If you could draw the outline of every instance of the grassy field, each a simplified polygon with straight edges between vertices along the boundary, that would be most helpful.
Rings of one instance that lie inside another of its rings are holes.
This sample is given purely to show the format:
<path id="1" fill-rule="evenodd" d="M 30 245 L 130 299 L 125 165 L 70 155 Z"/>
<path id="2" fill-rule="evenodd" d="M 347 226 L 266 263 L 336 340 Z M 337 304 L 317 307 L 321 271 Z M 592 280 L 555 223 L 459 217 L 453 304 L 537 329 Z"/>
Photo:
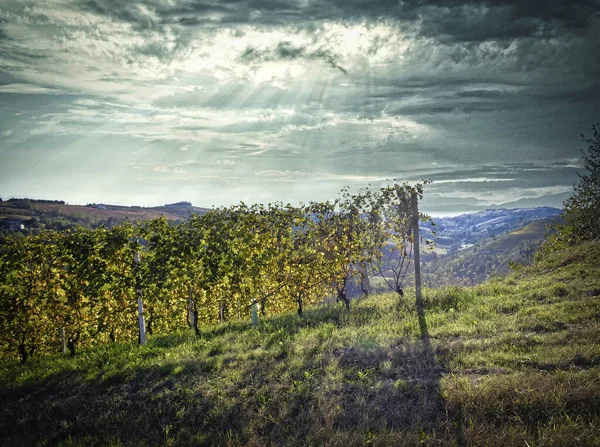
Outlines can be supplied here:
<path id="1" fill-rule="evenodd" d="M 349 313 L 340 305 L 309 307 L 302 318 L 292 314 L 263 319 L 255 329 L 247 321 L 202 328 L 202 337 L 198 339 L 188 333 L 153 337 L 144 348 L 133 343 L 101 346 L 71 358 L 58 356 L 34 359 L 24 366 L 4 363 L 0 370 L 0 445 L 246 445 L 255 446 L 278 445 L 367 445 L 580 446 L 600 444 L 600 243 L 593 242 L 476 287 L 456 287 L 425 290 L 427 334 L 421 334 L 410 293 L 401 302 L 395 295 L 379 295 L 354 301 Z"/>

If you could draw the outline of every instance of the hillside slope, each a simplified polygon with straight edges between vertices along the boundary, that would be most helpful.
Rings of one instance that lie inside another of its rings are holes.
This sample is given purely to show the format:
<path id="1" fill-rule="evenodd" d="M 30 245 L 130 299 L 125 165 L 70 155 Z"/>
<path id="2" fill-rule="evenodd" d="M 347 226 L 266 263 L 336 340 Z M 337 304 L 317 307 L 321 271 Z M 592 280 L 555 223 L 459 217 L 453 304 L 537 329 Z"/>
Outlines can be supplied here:
<path id="1" fill-rule="evenodd" d="M 101 346 L 71 358 L 57 356 L 35 359 L 25 366 L 3 363 L 0 368 L 0 445 L 338 445 L 524 445 L 537 446 L 600 445 L 600 242 L 594 242 L 559 254 L 509 275 L 474 287 L 458 287 L 424 290 L 428 336 L 421 340 L 412 297 L 408 293 L 401 302 L 393 295 L 379 295 L 354 301 L 350 313 L 336 305 L 307 308 L 304 319 L 292 314 L 263 319 L 256 330 L 246 321 L 202 328 L 200 340 L 187 333 L 154 337 L 144 348 L 133 343 Z"/>
<path id="2" fill-rule="evenodd" d="M 493 209 L 450 217 L 434 217 L 436 245 L 442 250 L 452 253 L 465 247 L 495 236 L 500 236 L 536 221 L 555 218 L 561 213 L 560 209 L 548 207 L 535 207 L 537 208 Z M 433 228 L 431 224 L 422 224 L 421 231 L 425 238 L 430 239 L 434 237 L 431 232 Z"/>
<path id="3" fill-rule="evenodd" d="M 484 239 L 473 245 L 445 255 L 425 253 L 423 265 L 424 279 L 425 284 L 432 286 L 454 283 L 475 284 L 482 282 L 492 275 L 505 274 L 509 271 L 509 262 L 527 262 L 527 251 L 532 256 L 536 247 L 547 235 L 550 227 L 561 222 L 561 216 L 552 217 L 539 219 L 497 236 Z"/>

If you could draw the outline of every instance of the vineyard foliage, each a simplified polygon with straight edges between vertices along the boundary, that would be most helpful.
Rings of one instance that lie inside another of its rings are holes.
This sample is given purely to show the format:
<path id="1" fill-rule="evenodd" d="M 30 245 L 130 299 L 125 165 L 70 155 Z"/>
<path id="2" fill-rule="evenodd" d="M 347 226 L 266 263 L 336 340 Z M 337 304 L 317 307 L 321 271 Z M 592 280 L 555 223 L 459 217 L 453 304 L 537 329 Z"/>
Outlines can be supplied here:
<path id="1" fill-rule="evenodd" d="M 345 188 L 337 200 L 294 206 L 280 203 L 236 206 L 214 209 L 203 215 L 194 215 L 177 225 L 161 218 L 134 224 L 127 221 L 110 229 L 105 228 L 52 231 L 21 238 L 10 238 L 0 248 L 0 355 L 25 362 L 31 355 L 66 349 L 74 356 L 77 349 L 96 344 L 119 340 L 135 340 L 138 336 L 136 293 L 142 293 L 147 334 L 168 333 L 187 326 L 199 333 L 199 324 L 246 318 L 252 303 L 259 303 L 262 315 L 275 314 L 296 309 L 301 316 L 304 305 L 319 302 L 332 295 L 350 307 L 345 288 L 352 277 L 359 283 L 375 272 L 386 275 L 382 260 L 382 248 L 393 246 L 400 255 L 395 264 L 393 287 L 399 290 L 404 276 L 397 269 L 400 264 L 406 269 L 410 260 L 413 237 L 411 226 L 411 197 L 422 198 L 422 185 L 395 184 L 377 191 L 365 190 L 353 195 Z M 140 262 L 133 262 L 138 252 Z"/>

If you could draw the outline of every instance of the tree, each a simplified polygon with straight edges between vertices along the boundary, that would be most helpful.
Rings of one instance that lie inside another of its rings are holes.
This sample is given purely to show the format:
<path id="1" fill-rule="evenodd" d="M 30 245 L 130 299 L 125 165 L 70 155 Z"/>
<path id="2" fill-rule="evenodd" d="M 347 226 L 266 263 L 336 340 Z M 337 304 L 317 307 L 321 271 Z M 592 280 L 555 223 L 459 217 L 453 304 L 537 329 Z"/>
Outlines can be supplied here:
<path id="1" fill-rule="evenodd" d="M 146 329 L 149 336 L 155 333 L 166 333 L 185 326 L 185 310 L 190 308 L 189 301 L 193 279 L 201 268 L 201 260 L 196 251 L 201 248 L 201 241 L 190 240 L 187 236 L 203 236 L 201 231 L 188 231 L 197 222 L 197 215 L 192 215 L 189 220 L 177 226 L 172 225 L 163 217 L 144 222 L 138 227 L 140 236 L 147 241 L 145 249 L 141 251 L 139 268 L 140 280 L 143 289 L 146 320 Z"/>
<path id="2" fill-rule="evenodd" d="M 386 246 L 384 247 L 382 261 L 378 267 L 378 273 L 385 281 L 388 287 L 400 296 L 404 295 L 404 283 L 408 275 L 408 271 L 413 259 L 415 239 L 422 236 L 413 234 L 413 217 L 421 221 L 431 221 L 430 216 L 419 212 L 417 216 L 413 216 L 413 197 L 420 200 L 423 196 L 423 184 L 410 185 L 406 183 L 400 184 L 395 184 L 381 189 L 379 201 L 385 219 L 383 223 L 389 238 Z M 426 241 L 427 246 L 433 241 Z M 425 180 L 424 184 L 429 183 Z"/>
<path id="3" fill-rule="evenodd" d="M 330 228 L 328 236 L 319 238 L 324 241 L 331 240 L 327 254 L 328 262 L 333 269 L 331 279 L 335 286 L 338 301 L 343 302 L 348 310 L 350 306 L 350 299 L 347 292 L 349 282 L 354 279 L 366 295 L 368 291 L 367 285 L 370 267 L 379 262 L 386 239 L 386 234 L 378 219 L 378 209 L 377 194 L 367 189 L 351 196 L 347 187 L 341 190 L 341 197 L 335 201 L 338 211 L 330 215 L 326 222 Z"/>
<path id="4" fill-rule="evenodd" d="M 104 282 L 104 260 L 99 254 L 101 246 L 101 232 L 83 228 L 79 228 L 72 232 L 68 231 L 62 232 L 57 245 L 57 254 L 61 269 L 60 270 L 61 287 L 65 293 L 64 309 L 58 318 L 66 345 L 73 357 L 76 351 L 76 344 L 84 337 L 94 338 L 96 334 L 92 333 L 91 329 L 94 325 L 93 319 L 89 314 L 90 305 L 93 299 L 97 297 Z"/>
<path id="5" fill-rule="evenodd" d="M 564 209 L 565 229 L 570 236 L 570 244 L 577 243 L 582 241 L 600 238 L 600 226 L 598 222 L 600 215 L 600 122 L 591 127 L 592 137 L 588 138 L 582 135 L 583 141 L 588 144 L 587 150 L 582 150 L 584 165 L 589 174 L 580 176 L 580 182 L 574 186 L 574 195 L 564 203 Z"/>
<path id="6" fill-rule="evenodd" d="M 60 287 L 59 274 L 56 252 L 56 241 L 58 234 L 54 232 L 48 232 L 42 235 L 20 238 L 10 238 L 0 251 L 0 277 L 3 281 L 0 285 L 0 351 L 5 355 L 14 352 L 18 353 L 21 363 L 25 363 L 34 353 L 50 350 L 57 345 L 59 328 L 57 323 L 66 299 L 64 290 Z"/>

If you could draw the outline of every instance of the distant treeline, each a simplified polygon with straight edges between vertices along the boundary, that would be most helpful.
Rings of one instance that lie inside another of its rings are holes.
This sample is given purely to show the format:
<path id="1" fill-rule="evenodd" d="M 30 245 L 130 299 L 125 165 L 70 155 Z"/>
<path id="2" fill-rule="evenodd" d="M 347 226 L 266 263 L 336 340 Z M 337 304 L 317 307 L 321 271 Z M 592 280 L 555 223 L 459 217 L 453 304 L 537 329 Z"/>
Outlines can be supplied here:
<path id="1" fill-rule="evenodd" d="M 6 200 L 2 200 L 0 197 L 0 203 L 3 202 L 11 203 L 20 208 L 24 208 L 28 209 L 32 203 L 54 203 L 60 205 L 64 205 L 67 203 L 63 200 L 54 200 L 36 199 L 32 199 L 26 197 L 22 198 L 13 198 Z"/>
<path id="2" fill-rule="evenodd" d="M 166 207 L 191 207 L 192 205 L 192 203 L 187 201 L 182 201 L 174 203 L 168 204 L 163 205 Z"/>

